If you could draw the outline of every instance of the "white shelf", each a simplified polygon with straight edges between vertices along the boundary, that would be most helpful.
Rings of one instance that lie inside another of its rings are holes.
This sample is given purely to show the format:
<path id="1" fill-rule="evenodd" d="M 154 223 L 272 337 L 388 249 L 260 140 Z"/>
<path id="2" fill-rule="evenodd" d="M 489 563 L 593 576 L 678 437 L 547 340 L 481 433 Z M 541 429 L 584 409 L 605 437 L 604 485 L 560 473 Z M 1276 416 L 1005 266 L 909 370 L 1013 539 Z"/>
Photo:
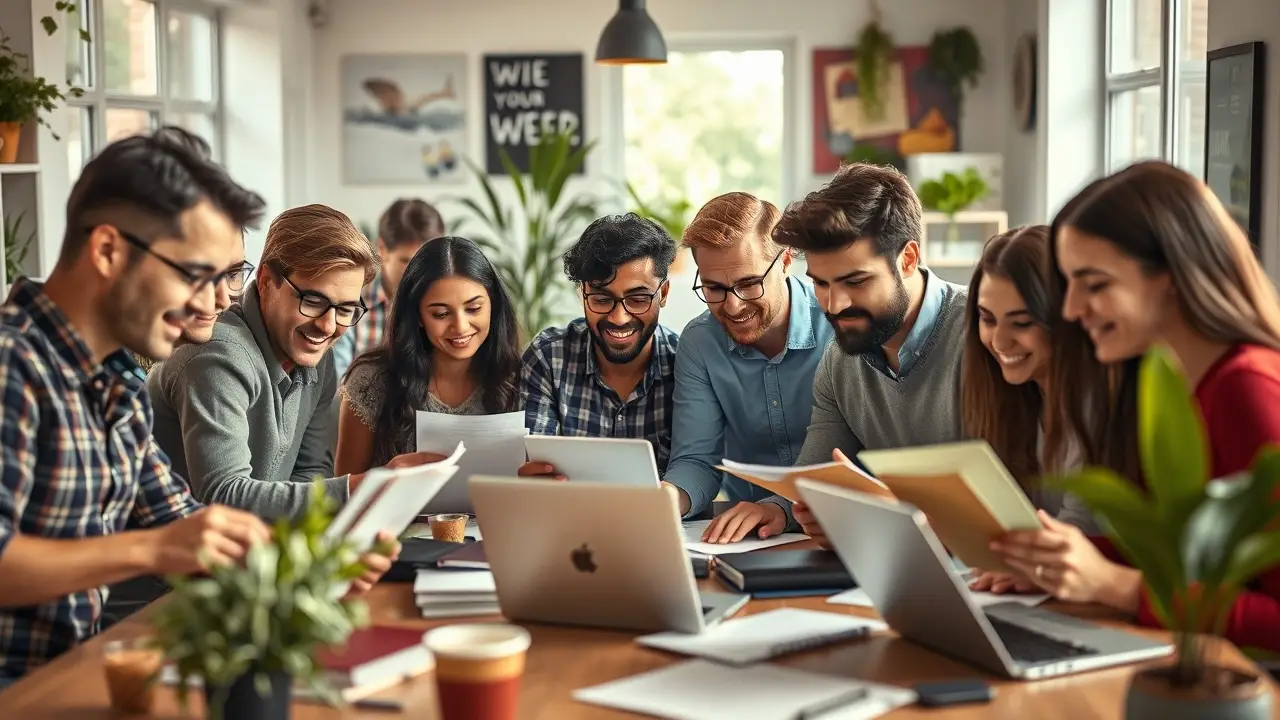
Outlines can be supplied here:
<path id="1" fill-rule="evenodd" d="M 0 163 L 0 175 L 23 175 L 25 174 L 34 175 L 39 173 L 40 168 L 38 164 L 30 163 Z"/>

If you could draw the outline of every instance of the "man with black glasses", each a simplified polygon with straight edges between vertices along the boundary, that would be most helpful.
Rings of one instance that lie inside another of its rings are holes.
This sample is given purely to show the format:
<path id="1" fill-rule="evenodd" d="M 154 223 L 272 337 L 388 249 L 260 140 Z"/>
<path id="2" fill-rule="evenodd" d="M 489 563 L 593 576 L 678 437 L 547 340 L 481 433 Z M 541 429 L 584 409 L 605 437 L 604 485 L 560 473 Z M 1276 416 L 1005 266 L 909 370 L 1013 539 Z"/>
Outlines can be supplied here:
<path id="1" fill-rule="evenodd" d="M 773 242 L 770 235 L 781 214 L 778 208 L 749 194 L 737 192 L 716 197 L 701 208 L 685 231 L 682 243 L 691 250 L 698 269 L 694 290 L 709 310 L 687 325 L 676 357 L 672 457 L 664 480 L 678 490 L 682 515 L 689 517 L 706 511 L 721 490 L 737 504 L 714 520 L 703 535 L 706 542 L 734 543 L 758 528 L 760 538 L 782 533 L 788 519 L 782 501 L 766 490 L 715 470 L 723 457 L 752 464 L 793 465 L 804 442 L 811 412 L 813 379 L 819 361 L 833 334 L 809 285 L 790 275 L 791 253 Z"/>
<path id="2" fill-rule="evenodd" d="M 335 341 L 366 314 L 360 295 L 379 267 L 371 242 L 341 213 L 323 205 L 308 205 L 283 212 L 269 227 L 257 280 L 246 285 L 241 302 L 220 316 L 208 343 L 183 345 L 150 373 L 147 383 L 155 404 L 157 442 L 188 478 L 198 499 L 248 510 L 265 519 L 297 515 L 306 508 L 312 480 L 320 476 L 330 497 L 344 503 L 364 475 L 333 477 L 333 455 L 330 441 L 337 379 L 330 350 Z M 393 459 L 393 467 L 416 464 L 417 454 Z"/>
<path id="3" fill-rule="evenodd" d="M 584 315 L 563 328 L 544 329 L 524 353 L 523 382 L 526 394 L 526 423 L 532 433 L 546 435 L 642 438 L 652 443 L 660 474 L 665 472 L 670 452 L 674 361 L 678 335 L 659 324 L 659 313 L 668 296 L 668 272 L 676 253 L 675 241 L 655 222 L 631 214 L 599 218 L 587 227 L 578 242 L 564 255 L 564 270 L 583 298 Z M 526 476 L 557 476 L 556 469 L 542 463 L 528 463 L 519 472 Z"/>

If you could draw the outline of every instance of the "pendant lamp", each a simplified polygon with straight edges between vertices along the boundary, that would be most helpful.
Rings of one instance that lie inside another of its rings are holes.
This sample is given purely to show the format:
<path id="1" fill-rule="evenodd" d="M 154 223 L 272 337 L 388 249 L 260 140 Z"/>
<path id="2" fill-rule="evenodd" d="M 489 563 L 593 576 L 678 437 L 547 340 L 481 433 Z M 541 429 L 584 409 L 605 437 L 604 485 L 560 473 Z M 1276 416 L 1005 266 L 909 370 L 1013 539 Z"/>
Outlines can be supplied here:
<path id="1" fill-rule="evenodd" d="M 645 9 L 645 0 L 619 0 L 619 9 L 606 25 L 600 37 L 596 52 L 596 63 L 601 65 L 658 64 L 667 62 L 667 50 L 665 41 L 659 29 Z"/>

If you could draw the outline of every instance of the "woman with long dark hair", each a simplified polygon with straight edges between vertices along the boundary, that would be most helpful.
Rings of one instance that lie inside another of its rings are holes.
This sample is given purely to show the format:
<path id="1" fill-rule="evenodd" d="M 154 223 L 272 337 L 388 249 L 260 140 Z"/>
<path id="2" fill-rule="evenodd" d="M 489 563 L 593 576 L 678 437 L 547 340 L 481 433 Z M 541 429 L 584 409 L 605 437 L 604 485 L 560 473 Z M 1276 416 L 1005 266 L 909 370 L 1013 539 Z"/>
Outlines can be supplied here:
<path id="1" fill-rule="evenodd" d="M 415 447 L 416 411 L 477 415 L 510 412 L 519 409 L 520 348 L 514 307 L 493 266 L 473 241 L 448 235 L 428 241 L 408 262 L 393 302 L 386 344 L 357 358 L 343 379 L 336 467 L 338 474 L 363 472 Z"/>
<path id="2" fill-rule="evenodd" d="M 1061 317 L 1067 322 L 1053 332 L 1055 370 L 1051 382 L 1075 389 L 1109 384 L 1116 394 L 1112 402 L 1089 404 L 1074 392 L 1062 396 L 1069 431 L 1082 440 L 1087 465 L 1106 465 L 1141 485 L 1138 439 L 1137 374 L 1141 357 L 1155 344 L 1165 344 L 1179 362 L 1201 410 L 1210 449 L 1211 477 L 1225 477 L 1248 468 L 1262 446 L 1280 442 L 1280 300 L 1243 233 L 1205 184 L 1165 162 L 1142 162 L 1090 185 L 1059 213 L 1052 228 L 1055 296 L 1063 298 Z M 1042 515 L 1043 531 L 1011 533 L 996 546 L 1010 564 L 1058 599 L 1104 603 L 1153 624 L 1157 621 L 1142 593 L 1142 572 L 1124 565 L 1108 542 L 1093 543 L 1075 528 Z M 1280 651 L 1280 566 L 1268 570 L 1234 601 L 1224 634 L 1236 644 Z M 1110 366 L 1111 379 L 1096 375 L 1098 363 Z"/>

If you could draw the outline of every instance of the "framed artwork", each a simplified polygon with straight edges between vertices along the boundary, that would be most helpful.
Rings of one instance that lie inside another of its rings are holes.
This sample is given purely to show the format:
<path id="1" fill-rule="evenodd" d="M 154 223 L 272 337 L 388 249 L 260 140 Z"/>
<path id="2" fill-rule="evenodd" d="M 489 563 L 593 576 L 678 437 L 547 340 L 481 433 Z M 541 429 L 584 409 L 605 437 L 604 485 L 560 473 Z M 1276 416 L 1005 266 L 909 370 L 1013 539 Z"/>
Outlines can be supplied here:
<path id="1" fill-rule="evenodd" d="M 552 54 L 489 54 L 484 56 L 484 75 L 486 143 L 486 167 L 489 174 L 506 176 L 507 172 L 501 161 L 500 148 L 506 151 L 517 169 L 529 172 L 529 148 L 537 145 L 544 133 L 570 133 L 575 148 L 585 141 L 584 114 L 584 55 L 580 53 Z M 585 166 L 576 172 L 585 173 Z"/>
<path id="2" fill-rule="evenodd" d="M 463 180 L 465 168 L 461 156 L 467 149 L 466 98 L 467 60 L 466 54 L 366 54 L 344 56 L 341 61 L 341 101 L 343 109 L 343 161 L 344 183 L 356 185 L 418 185 L 434 183 L 455 183 Z"/>
<path id="3" fill-rule="evenodd" d="M 1247 233 L 1256 253 L 1260 251 L 1262 207 L 1261 196 L 1265 92 L 1265 47 L 1263 42 L 1251 42 L 1209 51 L 1208 56 L 1206 105 L 1207 109 L 1205 147 L 1205 181 L 1233 217 Z"/>

